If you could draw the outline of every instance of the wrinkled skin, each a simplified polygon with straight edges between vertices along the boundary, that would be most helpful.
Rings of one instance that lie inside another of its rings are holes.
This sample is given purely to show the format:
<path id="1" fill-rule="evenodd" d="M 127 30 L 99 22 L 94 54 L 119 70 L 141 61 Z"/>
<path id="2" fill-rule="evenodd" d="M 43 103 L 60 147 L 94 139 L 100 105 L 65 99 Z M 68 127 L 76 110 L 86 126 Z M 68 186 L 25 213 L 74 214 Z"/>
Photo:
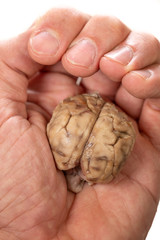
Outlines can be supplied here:
<path id="1" fill-rule="evenodd" d="M 0 144 L 1 178 L 0 197 L 0 240 L 23 240 L 95 240 L 118 239 L 141 240 L 145 238 L 154 217 L 159 199 L 160 165 L 160 110 L 159 47 L 158 41 L 153 36 L 132 32 L 116 19 L 108 17 L 91 17 L 72 11 L 55 9 L 48 13 L 37 22 L 26 32 L 15 39 L 0 43 Z M 54 107 L 62 99 L 77 93 L 94 91 L 95 89 L 103 95 L 115 100 L 117 104 L 126 111 L 133 121 L 137 136 L 135 147 L 125 167 L 117 179 L 110 184 L 91 186 L 85 185 L 82 192 L 76 195 L 68 192 L 63 174 L 56 169 L 47 139 L 45 129 Z M 89 49 L 86 39 L 72 57 L 71 49 L 66 53 L 64 52 L 77 35 L 77 40 L 81 38 L 92 38 L 97 49 L 96 55 L 89 58 L 89 53 L 81 50 L 86 45 L 89 52 L 93 46 Z M 105 53 L 120 45 L 121 46 L 129 45 L 134 51 L 134 55 L 131 61 L 126 63 L 127 65 L 122 64 L 119 56 L 126 56 L 124 52 L 117 56 L 117 51 L 108 54 L 108 56 L 102 57 Z M 28 39 L 40 30 L 50 28 L 58 32 L 59 46 L 54 41 L 47 42 L 48 33 L 41 34 L 45 40 L 37 40 L 36 44 Z M 84 76 L 83 88 L 75 85 L 75 78 L 71 75 Z M 83 61 L 80 66 L 67 59 L 67 54 L 76 62 L 81 55 Z M 51 52 L 49 55 L 48 50 L 55 50 L 59 47 L 57 54 Z M 90 60 L 95 62 L 87 68 Z M 63 67 L 58 60 L 62 59 Z M 27 82 L 30 91 L 27 92 Z M 68 32 L 68 25 L 72 26 Z M 117 58 L 118 62 L 113 59 Z"/>

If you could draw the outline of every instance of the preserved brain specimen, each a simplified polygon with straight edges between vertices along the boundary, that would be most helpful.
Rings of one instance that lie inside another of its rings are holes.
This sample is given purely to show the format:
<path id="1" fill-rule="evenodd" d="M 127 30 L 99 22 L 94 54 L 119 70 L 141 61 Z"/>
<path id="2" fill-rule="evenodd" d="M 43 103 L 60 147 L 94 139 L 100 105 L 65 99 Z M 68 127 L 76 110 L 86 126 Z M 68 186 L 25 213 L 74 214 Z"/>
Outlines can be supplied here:
<path id="1" fill-rule="evenodd" d="M 67 181 L 68 189 L 76 193 L 81 191 L 85 181 L 91 184 L 109 182 L 117 175 L 131 151 L 134 145 L 135 139 L 135 132 L 131 122 L 128 119 L 126 115 L 122 112 L 113 104 L 109 102 L 105 102 L 98 94 L 82 94 L 63 100 L 55 109 L 51 119 L 47 127 L 47 133 L 50 144 L 57 167 L 59 169 L 64 171 Z"/>

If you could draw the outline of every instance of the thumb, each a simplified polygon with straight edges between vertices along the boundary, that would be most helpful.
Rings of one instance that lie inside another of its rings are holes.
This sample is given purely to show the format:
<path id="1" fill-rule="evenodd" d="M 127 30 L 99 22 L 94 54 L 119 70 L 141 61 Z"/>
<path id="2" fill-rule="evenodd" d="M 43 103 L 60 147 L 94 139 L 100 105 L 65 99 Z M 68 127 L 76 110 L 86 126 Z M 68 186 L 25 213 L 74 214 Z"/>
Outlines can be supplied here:
<path id="1" fill-rule="evenodd" d="M 0 43 L 0 61 L 7 65 L 10 68 L 18 73 L 25 75 L 28 78 L 32 76 L 35 73 L 42 68 L 42 65 L 38 63 L 35 62 L 30 56 L 28 50 L 28 43 L 31 35 L 34 30 L 34 27 L 32 27 L 25 32 L 21 34 L 16 37 Z"/>
<path id="2" fill-rule="evenodd" d="M 27 49 L 28 43 L 32 30 L 31 28 L 24 33 L 13 39 L 4 42 L 0 42 L 0 117 L 1 115 L 0 122 L 0 126 L 4 122 L 11 117 L 16 115 L 20 115 L 26 118 L 27 116 L 25 104 L 27 99 L 27 93 L 28 79 L 43 67 L 37 63 L 30 57 Z"/>
<path id="3" fill-rule="evenodd" d="M 24 117 L 27 117 L 26 109 L 25 105 L 27 98 L 27 93 L 28 79 L 43 68 L 43 65 L 50 65 L 55 63 L 60 60 L 63 55 L 70 44 L 75 37 L 81 30 L 85 24 L 88 20 L 88 15 L 80 13 L 76 11 L 63 9 L 53 9 L 50 11 L 41 18 L 35 22 L 31 28 L 24 33 L 13 39 L 6 42 L 1 42 L 0 45 L 0 111 L 1 116 L 0 121 L 0 125 L 8 118 L 14 115 L 20 115 Z M 68 26 L 72 25 L 72 28 L 68 30 Z M 58 40 L 55 40 L 55 37 L 58 38 Z"/>

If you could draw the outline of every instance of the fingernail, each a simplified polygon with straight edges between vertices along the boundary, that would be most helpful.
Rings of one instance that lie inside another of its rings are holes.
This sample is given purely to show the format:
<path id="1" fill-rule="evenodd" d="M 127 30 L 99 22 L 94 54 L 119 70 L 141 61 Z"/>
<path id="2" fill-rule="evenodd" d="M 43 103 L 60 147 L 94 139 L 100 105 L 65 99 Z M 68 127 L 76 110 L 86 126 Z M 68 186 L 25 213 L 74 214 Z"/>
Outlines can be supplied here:
<path id="1" fill-rule="evenodd" d="M 148 99 L 148 102 L 151 108 L 156 111 L 160 111 L 160 100 L 158 97 L 157 99 L 151 98 L 153 99 Z"/>
<path id="2" fill-rule="evenodd" d="M 96 56 L 96 47 L 94 43 L 90 40 L 88 39 L 85 39 L 81 40 L 70 48 L 67 52 L 66 55 L 67 60 L 72 63 L 72 64 L 77 65 L 84 67 L 90 67 L 94 62 L 94 60 Z"/>
<path id="3" fill-rule="evenodd" d="M 113 60 L 122 64 L 126 66 L 127 65 L 129 64 L 133 57 L 133 53 L 134 55 L 132 48 L 128 46 L 123 46 L 121 47 L 120 47 L 116 49 L 113 50 L 105 55 L 105 57 L 113 59 Z"/>
<path id="4" fill-rule="evenodd" d="M 137 71 L 133 71 L 133 73 L 135 73 L 145 80 L 149 79 L 151 77 L 152 73 L 150 70 L 139 70 Z"/>
<path id="5" fill-rule="evenodd" d="M 38 54 L 46 55 L 50 55 L 51 56 L 56 54 L 59 48 L 59 43 L 58 39 L 56 35 L 57 34 L 52 31 L 50 31 L 44 30 L 46 31 L 40 31 L 35 34 L 30 40 L 30 44 L 33 51 L 34 52 Z"/>

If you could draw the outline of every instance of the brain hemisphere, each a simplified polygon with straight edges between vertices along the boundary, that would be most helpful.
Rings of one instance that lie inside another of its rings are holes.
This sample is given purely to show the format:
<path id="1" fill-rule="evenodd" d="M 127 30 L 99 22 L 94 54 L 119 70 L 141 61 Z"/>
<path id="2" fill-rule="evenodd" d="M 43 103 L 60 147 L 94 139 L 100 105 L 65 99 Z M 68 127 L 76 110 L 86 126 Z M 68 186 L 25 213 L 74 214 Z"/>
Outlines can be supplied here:
<path id="1" fill-rule="evenodd" d="M 82 190 L 84 181 L 86 181 L 91 184 L 96 183 L 110 182 L 114 178 L 121 168 L 132 149 L 135 141 L 135 133 L 131 122 L 127 120 L 127 116 L 116 108 L 114 104 L 108 102 L 106 103 L 98 94 L 83 94 L 65 100 L 57 106 L 47 127 L 47 133 L 57 167 L 62 170 L 66 171 L 65 173 L 69 189 L 74 192 L 78 192 Z"/>

